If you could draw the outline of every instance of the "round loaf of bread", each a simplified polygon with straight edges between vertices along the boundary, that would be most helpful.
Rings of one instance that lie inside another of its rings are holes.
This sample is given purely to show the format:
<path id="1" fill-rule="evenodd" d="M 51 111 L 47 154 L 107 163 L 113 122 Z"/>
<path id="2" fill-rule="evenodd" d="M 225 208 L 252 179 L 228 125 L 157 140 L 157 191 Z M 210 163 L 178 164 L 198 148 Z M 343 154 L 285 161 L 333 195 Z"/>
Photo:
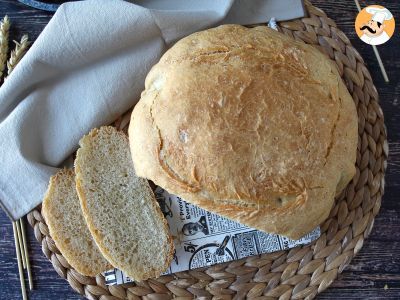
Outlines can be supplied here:
<path id="1" fill-rule="evenodd" d="M 354 103 L 334 64 L 316 48 L 296 41 L 264 26 L 250 29 L 236 25 L 225 25 L 193 34 L 181 40 L 168 50 L 147 76 L 144 91 L 132 114 L 129 131 L 132 157 L 137 175 L 151 180 L 156 184 L 198 206 L 262 231 L 280 234 L 296 239 L 311 231 L 327 218 L 336 195 L 343 190 L 355 173 L 357 138 L 357 114 Z"/>

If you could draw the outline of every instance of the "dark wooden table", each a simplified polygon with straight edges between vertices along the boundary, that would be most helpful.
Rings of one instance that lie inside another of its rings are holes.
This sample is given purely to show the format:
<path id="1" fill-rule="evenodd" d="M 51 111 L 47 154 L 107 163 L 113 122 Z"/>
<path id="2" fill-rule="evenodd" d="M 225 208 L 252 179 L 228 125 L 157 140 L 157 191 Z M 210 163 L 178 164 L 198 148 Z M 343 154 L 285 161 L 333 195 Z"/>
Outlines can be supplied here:
<path id="1" fill-rule="evenodd" d="M 380 72 L 371 47 L 360 41 L 355 34 L 354 21 L 357 11 L 353 0 L 339 1 L 331 0 L 327 1 L 319 0 L 312 3 L 325 11 L 347 35 L 364 58 L 371 73 L 380 96 L 381 105 L 385 114 L 386 125 L 388 129 L 390 154 L 388 164 L 385 193 L 381 210 L 375 221 L 375 225 L 371 235 L 360 252 L 346 269 L 327 291 L 318 296 L 318 299 L 400 299 L 400 145 L 400 26 L 396 26 L 395 36 L 384 45 L 378 47 L 390 79 L 390 83 L 385 83 Z M 30 259 L 33 269 L 35 290 L 29 293 L 29 299 L 82 299 L 53 269 L 51 264 L 42 253 L 40 244 L 36 240 L 31 229 L 28 225 Z M 5 213 L 0 210 L 0 299 L 20 299 L 21 297 L 12 226 Z M 11 38 L 19 40 L 23 33 L 28 33 L 31 40 L 36 39 L 53 14 L 28 8 L 14 0 L 0 0 L 0 18 L 7 13 L 12 20 Z M 396 0 L 378 2 L 389 9 L 400 24 L 400 3 Z M 362 7 L 376 2 L 360 1 Z"/>

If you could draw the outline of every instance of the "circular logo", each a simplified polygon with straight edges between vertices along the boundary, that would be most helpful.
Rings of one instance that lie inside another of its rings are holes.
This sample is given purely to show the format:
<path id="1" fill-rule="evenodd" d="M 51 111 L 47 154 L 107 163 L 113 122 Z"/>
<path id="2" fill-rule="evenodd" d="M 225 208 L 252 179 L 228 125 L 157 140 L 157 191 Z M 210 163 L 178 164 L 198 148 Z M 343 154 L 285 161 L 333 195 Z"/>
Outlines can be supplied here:
<path id="1" fill-rule="evenodd" d="M 234 260 L 235 258 L 233 254 L 230 249 L 226 247 L 222 249 L 220 244 L 214 243 L 209 243 L 198 248 L 192 255 L 189 261 L 189 268 L 190 270 L 202 267 L 221 263 Z"/>
<path id="2" fill-rule="evenodd" d="M 393 16 L 389 10 L 382 6 L 376 5 L 371 5 L 361 10 L 357 16 L 355 23 L 355 29 L 358 36 L 362 41 L 370 45 L 380 45 L 386 42 L 390 39 L 394 32 L 395 26 L 395 21 Z"/>

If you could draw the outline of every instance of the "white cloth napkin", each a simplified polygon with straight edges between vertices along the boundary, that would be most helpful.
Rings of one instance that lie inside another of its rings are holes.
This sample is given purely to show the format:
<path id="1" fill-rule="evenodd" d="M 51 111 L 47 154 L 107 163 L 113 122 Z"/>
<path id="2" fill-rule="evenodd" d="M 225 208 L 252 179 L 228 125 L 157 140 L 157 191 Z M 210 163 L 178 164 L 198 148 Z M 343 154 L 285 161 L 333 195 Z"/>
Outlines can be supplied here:
<path id="1" fill-rule="evenodd" d="M 234 0 L 170 1 L 137 1 L 149 8 L 118 0 L 92 0 L 65 4 L 61 6 L 31 48 L 0 89 L 0 199 L 3 208 L 11 218 L 17 219 L 26 214 L 41 202 L 51 175 L 55 173 L 62 162 L 77 148 L 79 139 L 91 129 L 112 122 L 136 103 L 143 89 L 145 76 L 171 42 L 191 33 L 222 22 L 225 16 L 230 15 L 229 21 L 234 22 L 233 18 L 247 4 L 235 3 L 236 11 L 230 11 Z M 267 18 L 268 7 L 264 1 L 252 1 L 251 7 L 241 22 L 256 23 Z M 276 16 L 278 20 L 303 16 L 301 1 L 291 0 L 290 13 Z M 277 2 L 282 6 L 282 1 L 266 1 Z"/>

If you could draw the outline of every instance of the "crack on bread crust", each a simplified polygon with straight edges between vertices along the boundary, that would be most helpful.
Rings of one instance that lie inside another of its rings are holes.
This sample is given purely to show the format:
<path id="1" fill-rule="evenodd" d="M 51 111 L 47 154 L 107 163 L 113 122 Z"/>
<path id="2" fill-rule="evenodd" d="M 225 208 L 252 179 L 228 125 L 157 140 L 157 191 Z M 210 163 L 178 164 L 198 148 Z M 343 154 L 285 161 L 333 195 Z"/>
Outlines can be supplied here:
<path id="1" fill-rule="evenodd" d="M 157 92 L 156 96 L 154 97 L 152 102 L 149 108 L 149 113 L 152 120 L 152 124 L 153 128 L 157 131 L 159 142 L 158 148 L 156 149 L 157 153 L 157 158 L 163 171 L 164 171 L 167 176 L 182 187 L 192 192 L 196 192 L 200 190 L 200 187 L 195 185 L 196 184 L 191 184 L 181 179 L 179 175 L 174 171 L 168 163 L 166 157 L 162 157 L 163 155 L 164 142 L 162 136 L 161 131 L 154 118 L 153 113 L 153 108 L 154 104 L 160 93 L 161 92 Z"/>
<path id="2" fill-rule="evenodd" d="M 225 46 L 222 46 L 220 47 L 225 49 L 221 49 L 209 50 L 204 52 L 200 51 L 194 54 L 196 54 L 200 56 L 208 56 L 218 54 L 226 54 L 231 52 L 233 50 Z M 238 46 L 237 48 L 239 48 Z"/>
<path id="3" fill-rule="evenodd" d="M 330 141 L 327 147 L 327 149 L 325 155 L 324 154 L 325 161 L 323 165 L 324 166 L 327 164 L 330 153 L 334 143 L 334 135 L 341 115 L 342 105 L 342 100 L 340 96 L 341 95 L 338 95 L 339 105 L 338 112 L 335 120 L 330 132 Z M 339 87 L 339 83 L 338 81 L 338 85 Z M 339 88 L 338 86 L 338 90 L 339 92 Z"/>

